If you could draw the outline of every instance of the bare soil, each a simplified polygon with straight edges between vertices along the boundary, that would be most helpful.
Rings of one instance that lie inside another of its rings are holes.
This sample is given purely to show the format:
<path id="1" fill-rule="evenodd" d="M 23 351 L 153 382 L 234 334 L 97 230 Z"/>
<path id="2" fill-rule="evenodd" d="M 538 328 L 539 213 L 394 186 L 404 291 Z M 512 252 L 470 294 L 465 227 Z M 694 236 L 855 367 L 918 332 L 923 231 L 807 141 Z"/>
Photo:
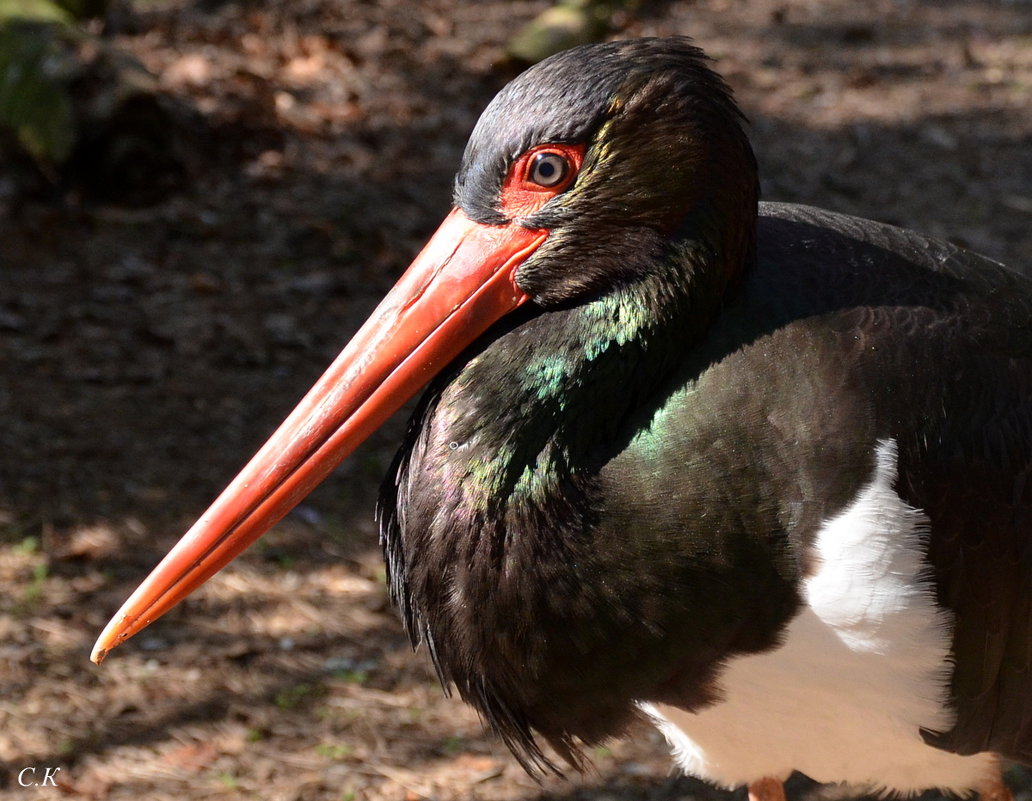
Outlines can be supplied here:
<path id="1" fill-rule="evenodd" d="M 375 494 L 404 422 L 394 419 L 268 537 L 189 601 L 97 667 L 87 662 L 92 640 L 128 593 L 272 430 L 389 287 L 448 208 L 451 176 L 478 112 L 508 77 L 500 63 L 507 38 L 549 4 L 540 0 L 379 0 L 160 0 L 120 15 L 108 36 L 158 76 L 162 90 L 198 116 L 174 135 L 188 172 L 178 190 L 149 205 L 106 202 L 74 188 L 53 198 L 23 197 L 0 165 L 0 798 L 199 799 L 214 797 L 315 800 L 583 799 L 672 801 L 724 795 L 673 774 L 659 735 L 645 728 L 595 754 L 595 773 L 535 784 L 463 704 L 442 694 L 422 653 L 412 653 L 386 598 L 372 515 Z M 688 33 L 713 56 L 750 118 L 767 198 L 816 204 L 937 234 L 1019 267 L 1032 264 L 1032 4 L 1000 0 L 698 0 L 647 3 L 619 20 L 619 37 Z M 17 777 L 26 767 L 60 767 L 58 787 L 22 788 Z M 845 788 L 816 789 L 800 779 L 794 795 L 849 796 Z M 1029 777 L 1019 769 L 1010 774 L 1021 799 L 1029 796 Z"/>

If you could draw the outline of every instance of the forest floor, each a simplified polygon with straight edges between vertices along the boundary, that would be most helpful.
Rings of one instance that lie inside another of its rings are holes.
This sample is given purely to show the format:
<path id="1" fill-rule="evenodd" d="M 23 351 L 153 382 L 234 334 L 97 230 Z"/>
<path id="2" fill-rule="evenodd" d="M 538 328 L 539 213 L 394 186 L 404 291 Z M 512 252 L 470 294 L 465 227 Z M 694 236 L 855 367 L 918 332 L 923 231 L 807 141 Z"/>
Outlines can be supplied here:
<path id="1" fill-rule="evenodd" d="M 500 64 L 506 39 L 548 5 L 541 0 L 237 0 L 159 0 L 122 15 L 105 35 L 157 75 L 161 91 L 197 117 L 169 139 L 188 169 L 179 189 L 147 204 L 102 201 L 73 189 L 56 198 L 25 198 L 0 168 L 0 798 L 354 800 L 567 799 L 679 801 L 721 795 L 697 782 L 677 777 L 658 735 L 644 726 L 594 754 L 594 772 L 535 784 L 465 705 L 442 694 L 423 651 L 413 654 L 387 598 L 372 516 L 376 492 L 403 427 L 401 416 L 375 435 L 285 522 L 186 603 L 96 667 L 87 658 L 97 632 L 141 578 L 239 468 L 341 347 L 448 210 L 451 177 L 477 114 L 510 74 Z M 713 57 L 749 116 L 766 198 L 802 202 L 912 227 L 1032 270 L 1032 6 L 1026 0 L 697 0 L 647 3 L 620 21 L 619 37 L 689 33 Z M 58 768 L 58 787 L 22 788 L 28 768 Z M 799 782 L 794 794 L 849 795 Z M 1029 798 L 1028 777 L 1011 773 L 1020 797 Z"/>

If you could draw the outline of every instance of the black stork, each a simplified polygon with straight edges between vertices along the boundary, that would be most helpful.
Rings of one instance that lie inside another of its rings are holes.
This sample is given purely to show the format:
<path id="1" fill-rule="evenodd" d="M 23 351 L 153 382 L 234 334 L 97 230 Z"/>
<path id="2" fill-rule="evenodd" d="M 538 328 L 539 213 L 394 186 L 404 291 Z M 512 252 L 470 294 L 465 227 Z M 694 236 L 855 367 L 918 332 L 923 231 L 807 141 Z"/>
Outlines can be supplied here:
<path id="1" fill-rule="evenodd" d="M 115 616 L 97 643 L 95 661 L 172 607 L 271 527 L 408 398 L 429 382 L 382 492 L 379 514 L 392 594 L 415 643 L 424 643 L 444 683 L 455 685 L 529 770 L 553 768 L 540 741 L 576 766 L 583 747 L 621 733 L 635 717 L 656 722 L 684 770 L 724 786 L 748 785 L 753 799 L 784 799 L 781 782 L 791 771 L 905 795 L 929 788 L 1006 799 L 999 760 L 1032 760 L 1032 282 L 983 257 L 905 230 L 803 206 L 759 203 L 756 163 L 728 88 L 688 39 L 670 38 L 592 45 L 564 52 L 523 73 L 493 100 L 472 132 L 454 187 L 454 209 L 396 286 L 289 418 Z"/>

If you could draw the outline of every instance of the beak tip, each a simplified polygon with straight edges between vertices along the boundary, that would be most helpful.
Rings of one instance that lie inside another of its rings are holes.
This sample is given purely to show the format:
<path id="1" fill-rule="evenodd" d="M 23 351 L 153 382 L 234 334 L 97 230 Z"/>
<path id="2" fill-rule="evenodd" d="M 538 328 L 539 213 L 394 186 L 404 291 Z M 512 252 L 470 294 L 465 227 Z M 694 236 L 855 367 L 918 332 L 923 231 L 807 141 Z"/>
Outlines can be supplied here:
<path id="1" fill-rule="evenodd" d="M 97 665 L 100 665 L 108 654 L 108 649 L 101 647 L 100 643 L 98 642 L 93 649 L 90 656 L 90 661 Z"/>
<path id="2" fill-rule="evenodd" d="M 128 636 L 125 631 L 125 625 L 126 615 L 120 614 L 111 619 L 96 641 L 90 656 L 90 661 L 98 665 L 102 663 L 111 650 L 126 640 Z"/>

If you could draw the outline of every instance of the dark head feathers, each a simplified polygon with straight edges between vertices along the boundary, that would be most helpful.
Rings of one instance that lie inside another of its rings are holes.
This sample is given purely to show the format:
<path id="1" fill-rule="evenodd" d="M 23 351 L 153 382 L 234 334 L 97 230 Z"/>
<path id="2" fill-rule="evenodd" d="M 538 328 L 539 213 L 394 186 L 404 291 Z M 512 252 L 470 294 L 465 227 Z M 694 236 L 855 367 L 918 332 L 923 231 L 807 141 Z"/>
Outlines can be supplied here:
<path id="1" fill-rule="evenodd" d="M 496 209 L 500 187 L 512 163 L 531 146 L 544 143 L 590 143 L 608 120 L 622 114 L 640 91 L 660 84 L 665 91 L 712 105 L 715 111 L 738 126 L 742 118 L 723 79 L 709 68 L 707 56 L 686 37 L 671 37 L 587 45 L 561 52 L 528 69 L 501 90 L 482 114 L 469 139 L 455 183 L 454 202 L 473 218 L 489 224 L 503 224 L 507 219 Z M 658 107 L 653 112 L 663 114 L 669 110 Z"/>

